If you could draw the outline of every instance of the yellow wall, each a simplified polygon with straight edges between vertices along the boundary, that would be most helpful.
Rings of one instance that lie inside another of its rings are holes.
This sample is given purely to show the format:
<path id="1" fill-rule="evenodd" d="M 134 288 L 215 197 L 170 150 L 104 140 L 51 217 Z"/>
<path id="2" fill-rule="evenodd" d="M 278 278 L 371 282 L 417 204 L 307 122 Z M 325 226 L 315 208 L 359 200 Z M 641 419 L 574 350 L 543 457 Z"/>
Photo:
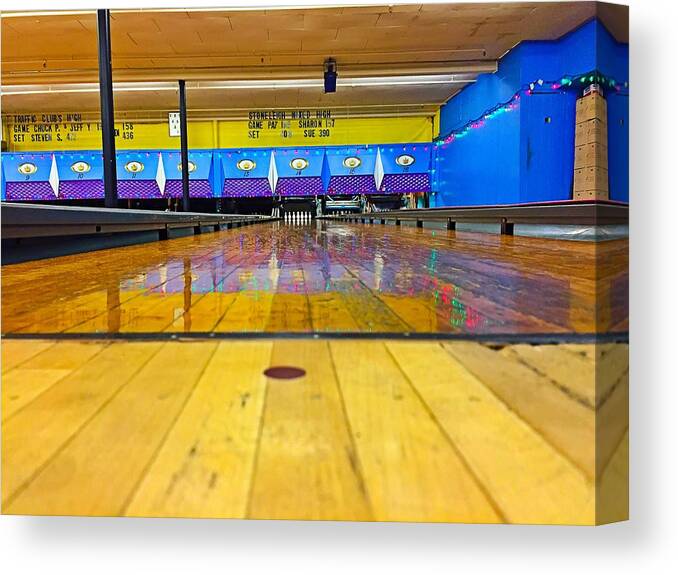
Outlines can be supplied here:
<path id="1" fill-rule="evenodd" d="M 440 107 L 436 112 L 432 119 L 432 139 L 433 139 L 437 138 L 440 134 Z"/>
<path id="2" fill-rule="evenodd" d="M 194 148 L 218 148 L 347 145 L 411 142 L 430 142 L 435 134 L 437 120 L 431 116 L 371 118 L 348 118 L 340 117 L 291 119 L 288 112 L 288 120 L 270 120 L 253 117 L 249 120 L 209 120 L 189 122 L 189 147 Z M 64 114 L 55 115 L 30 114 L 3 118 L 3 136 L 7 142 L 9 151 L 91 150 L 101 148 L 101 134 L 98 122 Z M 116 147 L 120 149 L 171 149 L 180 147 L 179 137 L 169 137 L 168 123 L 143 123 L 131 121 L 117 124 Z"/>

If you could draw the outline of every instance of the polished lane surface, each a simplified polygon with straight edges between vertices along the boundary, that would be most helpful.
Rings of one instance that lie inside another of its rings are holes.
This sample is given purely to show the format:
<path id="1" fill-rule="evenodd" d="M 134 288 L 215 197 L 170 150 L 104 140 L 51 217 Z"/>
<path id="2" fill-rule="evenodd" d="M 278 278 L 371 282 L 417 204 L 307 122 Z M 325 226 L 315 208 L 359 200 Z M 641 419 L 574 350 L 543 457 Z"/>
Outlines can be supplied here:
<path id="1" fill-rule="evenodd" d="M 4 334 L 210 332 L 286 332 L 510 334 L 607 332 L 628 330 L 628 242 L 620 241 L 598 243 L 563 241 L 388 226 L 321 222 L 295 226 L 277 222 L 222 232 L 6 266 L 2 270 L 2 330 Z"/>

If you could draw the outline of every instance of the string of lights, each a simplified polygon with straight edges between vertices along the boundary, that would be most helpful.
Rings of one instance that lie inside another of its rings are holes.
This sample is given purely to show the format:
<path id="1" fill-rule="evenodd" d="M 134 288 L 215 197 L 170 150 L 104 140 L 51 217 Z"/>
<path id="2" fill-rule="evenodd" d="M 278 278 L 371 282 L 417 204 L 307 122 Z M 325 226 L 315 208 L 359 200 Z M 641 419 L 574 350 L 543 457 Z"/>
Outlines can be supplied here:
<path id="1" fill-rule="evenodd" d="M 445 146 L 450 143 L 466 136 L 473 130 L 483 127 L 487 121 L 491 120 L 502 114 L 515 110 L 519 105 L 521 96 L 572 90 L 581 91 L 588 85 L 595 84 L 612 89 L 616 93 L 623 93 L 629 86 L 628 81 L 621 82 L 614 78 L 604 75 L 596 70 L 582 74 L 564 76 L 557 80 L 550 80 L 538 79 L 523 86 L 518 90 L 507 100 L 485 110 L 482 114 L 459 127 L 437 138 L 434 142 L 435 147 Z"/>

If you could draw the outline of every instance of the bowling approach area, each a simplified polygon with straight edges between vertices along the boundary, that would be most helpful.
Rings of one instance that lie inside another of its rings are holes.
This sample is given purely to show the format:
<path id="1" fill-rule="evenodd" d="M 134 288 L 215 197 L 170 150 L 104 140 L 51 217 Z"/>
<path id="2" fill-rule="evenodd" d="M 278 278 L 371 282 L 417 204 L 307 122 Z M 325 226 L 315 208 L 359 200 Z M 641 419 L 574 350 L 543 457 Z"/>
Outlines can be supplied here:
<path id="1" fill-rule="evenodd" d="M 628 65 L 627 12 L 620 7 L 599 14 L 595 3 L 373 6 L 283 10 L 96 11 L 39 16 L 3 15 L 2 292 L 2 514 L 598 525 L 628 518 L 628 178 L 624 168 L 628 153 Z M 61 67 L 96 56 L 102 18 L 110 23 L 117 146 L 106 164 L 106 122 L 96 107 L 107 86 L 85 66 L 76 74 Z M 47 60 L 61 75 L 20 80 L 17 71 L 40 50 L 40 37 L 62 37 L 64 53 Z M 185 87 L 162 91 L 171 67 L 180 68 Z M 61 87 L 93 84 L 98 91 L 55 96 Z M 280 73 L 275 90 L 260 83 L 261 71 Z M 189 128 L 173 136 L 175 105 Z M 35 43 L 6 49 L 13 35 Z M 153 51 L 143 38 L 149 25 L 154 31 Z M 336 65 L 335 92 L 326 83 Z"/>

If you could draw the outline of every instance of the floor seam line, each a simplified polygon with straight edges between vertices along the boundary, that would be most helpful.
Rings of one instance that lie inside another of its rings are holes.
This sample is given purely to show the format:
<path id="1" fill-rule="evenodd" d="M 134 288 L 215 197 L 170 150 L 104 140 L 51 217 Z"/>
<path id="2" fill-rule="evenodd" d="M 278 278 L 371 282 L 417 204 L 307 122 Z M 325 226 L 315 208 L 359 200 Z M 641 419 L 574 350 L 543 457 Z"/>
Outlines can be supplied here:
<path id="1" fill-rule="evenodd" d="M 421 341 L 433 341 L 450 342 L 457 341 L 507 345 L 515 344 L 554 345 L 574 343 L 583 344 L 628 343 L 628 333 L 560 333 L 556 334 L 544 333 L 523 334 L 505 333 L 488 334 L 476 333 L 424 332 L 372 332 L 366 331 L 348 332 L 327 331 L 309 332 L 295 331 L 291 332 L 281 331 L 248 331 L 218 332 L 212 331 L 168 332 L 45 332 L 14 334 L 3 334 L 3 338 L 9 340 L 62 340 L 137 341 L 155 340 L 246 339 L 342 339 L 373 340 L 383 339 Z"/>
<path id="2" fill-rule="evenodd" d="M 158 348 L 155 353 L 153 353 L 144 361 L 139 366 L 130 376 L 110 397 L 106 399 L 98 409 L 78 427 L 70 437 L 56 449 L 54 453 L 49 456 L 34 472 L 31 476 L 24 481 L 8 498 L 2 505 L 4 507 L 9 506 L 20 494 L 26 490 L 29 486 L 51 463 L 61 453 L 66 449 L 85 428 L 101 413 L 104 408 L 108 406 L 137 375 L 166 344 L 161 344 Z"/>
<path id="3" fill-rule="evenodd" d="M 384 344 L 385 350 L 397 367 L 428 415 L 434 421 L 435 425 L 442 434 L 474 482 L 497 515 L 502 523 L 507 524 L 511 523 L 503 509 L 494 498 L 489 489 L 480 479 L 470 464 L 466 456 L 449 434 L 421 394 L 418 389 L 407 375 L 388 345 Z"/>
<path id="4" fill-rule="evenodd" d="M 331 365 L 335 376 L 335 380 L 344 419 L 352 448 L 355 454 L 357 461 L 358 469 L 356 473 L 357 477 L 360 482 L 366 501 L 370 515 L 372 521 L 376 521 L 376 515 L 374 511 L 374 506 L 366 480 L 360 453 L 356 443 L 353 429 L 348 412 L 344 395 L 331 344 L 327 342 L 327 346 Z"/>
<path id="5" fill-rule="evenodd" d="M 6 370 L 2 371 L 1 375 L 4 376 L 16 369 L 19 368 L 29 361 L 35 358 L 45 352 L 51 349 L 55 346 L 57 342 L 53 341 L 49 346 L 42 350 L 30 356 L 17 364 Z M 0 340 L 0 348 L 1 346 L 1 339 L 5 339 L 4 334 Z M 11 337 L 6 339 L 12 340 Z"/>
<path id="6" fill-rule="evenodd" d="M 522 356 L 518 353 L 510 349 L 510 354 L 514 357 L 514 361 L 525 368 L 531 371 L 539 377 L 545 380 L 563 394 L 569 399 L 579 404 L 588 409 L 595 411 L 596 410 L 595 399 L 593 405 L 583 396 L 559 382 L 543 371 L 530 363 Z M 594 388 L 595 392 L 595 364 L 592 371 Z"/>
<path id="7" fill-rule="evenodd" d="M 600 481 L 609 468 L 617 452 L 627 436 L 628 435 L 630 441 L 630 425 L 627 424 L 620 438 L 616 443 L 614 447 L 611 451 L 611 455 L 605 463 L 599 474 L 596 474 L 596 484 Z M 596 489 L 596 495 L 600 495 L 599 494 Z"/>
<path id="8" fill-rule="evenodd" d="M 476 374 L 463 360 L 452 353 L 444 345 L 442 346 L 446 353 L 459 363 L 461 367 L 473 377 L 478 380 L 485 389 L 512 413 L 539 437 L 561 457 L 579 473 L 583 476 L 587 483 L 593 484 L 593 477 L 595 477 L 595 472 L 591 477 L 581 465 L 574 461 L 570 455 L 566 453 L 563 449 L 553 443 L 551 439 L 547 438 L 542 431 L 529 421 L 519 412 L 505 400 L 496 393 L 485 381 L 485 379 Z M 596 412 L 574 400 L 568 398 L 581 407 L 587 409 L 595 419 Z"/>
<path id="9" fill-rule="evenodd" d="M 102 348 L 88 359 L 86 362 L 62 377 L 42 391 L 27 403 L 5 419 L 2 419 L 1 425 L 4 425 L 21 412 L 32 404 L 39 398 L 52 388 L 60 383 L 65 379 L 81 369 L 82 369 L 112 345 L 113 341 L 105 341 Z M 57 345 L 58 340 L 54 342 L 54 346 L 50 346 L 48 350 Z M 33 356 L 34 359 L 37 356 Z"/>
<path id="10" fill-rule="evenodd" d="M 189 402 L 194 395 L 197 388 L 204 374 L 221 344 L 217 343 L 206 361 L 181 407 L 178 411 L 172 422 L 158 444 L 141 473 L 137 481 L 126 497 L 118 513 L 119 516 L 125 516 L 128 508 L 151 467 L 157 459 L 169 436 L 175 427 L 177 422 L 185 410 Z"/>
<path id="11" fill-rule="evenodd" d="M 256 447 L 251 467 L 249 484 L 243 517 L 245 519 L 251 519 L 253 495 L 258 468 L 262 440 L 263 432 L 265 424 L 266 410 L 268 399 L 270 382 L 268 377 L 264 375 L 264 395 L 262 403 L 261 414 L 257 432 Z M 274 347 L 272 343 L 270 351 L 268 363 L 270 365 L 273 357 Z"/>

